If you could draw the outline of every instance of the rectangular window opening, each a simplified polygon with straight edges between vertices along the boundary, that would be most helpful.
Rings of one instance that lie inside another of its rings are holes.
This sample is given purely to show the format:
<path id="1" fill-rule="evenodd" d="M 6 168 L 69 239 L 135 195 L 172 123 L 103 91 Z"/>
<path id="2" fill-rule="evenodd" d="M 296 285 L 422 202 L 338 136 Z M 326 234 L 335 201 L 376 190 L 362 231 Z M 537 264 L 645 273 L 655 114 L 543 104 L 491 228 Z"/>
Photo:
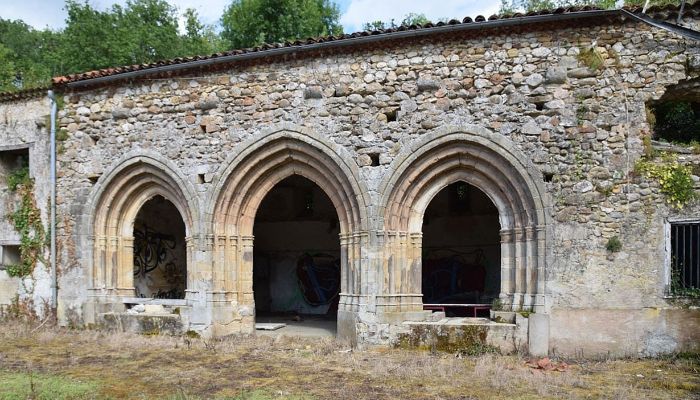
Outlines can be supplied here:
<path id="1" fill-rule="evenodd" d="M 669 294 L 674 296 L 685 297 L 700 290 L 700 222 L 675 222 L 670 224 L 670 281 Z"/>
<path id="2" fill-rule="evenodd" d="M 16 265 L 20 263 L 20 245 L 2 245 L 0 248 L 0 270 L 4 270 L 7 266 Z"/>
<path id="3" fill-rule="evenodd" d="M 0 151 L 0 186 L 4 187 L 8 187 L 8 185 L 15 185 L 21 181 L 24 176 L 29 177 L 29 148 L 20 148 L 16 149 Z"/>

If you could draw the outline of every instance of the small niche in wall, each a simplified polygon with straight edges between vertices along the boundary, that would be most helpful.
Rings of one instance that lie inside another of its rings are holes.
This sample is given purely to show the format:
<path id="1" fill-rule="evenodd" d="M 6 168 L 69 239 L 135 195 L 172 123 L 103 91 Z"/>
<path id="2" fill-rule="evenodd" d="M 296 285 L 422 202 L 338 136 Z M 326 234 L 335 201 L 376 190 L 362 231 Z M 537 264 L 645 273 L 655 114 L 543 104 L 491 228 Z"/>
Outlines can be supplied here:
<path id="1" fill-rule="evenodd" d="M 21 260 L 20 253 L 20 245 L 2 245 L 0 248 L 0 270 L 4 270 L 7 266 L 11 265 L 15 265 L 19 264 Z"/>
<path id="2" fill-rule="evenodd" d="M 29 148 L 18 148 L 20 149 L 15 149 L 0 151 L 0 187 L 6 188 L 12 176 L 20 177 L 23 174 L 29 174 Z"/>
<path id="3" fill-rule="evenodd" d="M 370 156 L 371 160 L 372 161 L 371 166 L 379 166 L 380 164 L 380 157 L 379 153 L 369 153 L 368 155 Z"/>

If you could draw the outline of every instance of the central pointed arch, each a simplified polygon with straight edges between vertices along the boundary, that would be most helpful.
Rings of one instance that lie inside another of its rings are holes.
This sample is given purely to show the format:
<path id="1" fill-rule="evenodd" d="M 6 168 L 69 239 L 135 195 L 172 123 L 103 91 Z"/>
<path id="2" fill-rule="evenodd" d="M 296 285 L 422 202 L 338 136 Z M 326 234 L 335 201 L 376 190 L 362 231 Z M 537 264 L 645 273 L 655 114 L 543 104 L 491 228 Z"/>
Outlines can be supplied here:
<path id="1" fill-rule="evenodd" d="M 244 143 L 241 151 L 226 162 L 227 166 L 215 184 L 210 213 L 212 230 L 211 245 L 214 249 L 213 270 L 213 287 L 215 294 L 226 301 L 237 302 L 239 308 L 249 308 L 255 303 L 252 290 L 253 262 L 253 227 L 257 210 L 266 194 L 282 180 L 293 175 L 299 175 L 318 185 L 331 201 L 338 215 L 340 229 L 341 261 L 341 289 L 339 310 L 356 312 L 361 302 L 360 293 L 364 292 L 360 266 L 363 262 L 362 243 L 367 241 L 367 192 L 358 179 L 358 169 L 344 148 L 328 142 L 307 130 L 286 125 L 271 130 Z"/>

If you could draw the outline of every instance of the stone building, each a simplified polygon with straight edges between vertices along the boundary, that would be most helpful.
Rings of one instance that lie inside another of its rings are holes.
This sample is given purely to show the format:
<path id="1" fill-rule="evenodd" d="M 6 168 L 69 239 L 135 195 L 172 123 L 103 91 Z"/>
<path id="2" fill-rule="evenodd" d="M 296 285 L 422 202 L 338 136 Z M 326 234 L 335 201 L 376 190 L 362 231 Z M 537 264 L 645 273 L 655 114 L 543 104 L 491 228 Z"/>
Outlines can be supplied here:
<path id="1" fill-rule="evenodd" d="M 672 292 L 676 261 L 700 242 L 700 206 L 678 206 L 659 181 L 634 167 L 655 148 L 650 110 L 662 101 L 700 99 L 699 4 L 687 5 L 680 19 L 676 8 L 637 10 L 568 9 L 521 16 L 466 20 L 286 43 L 54 78 L 52 89 L 57 94 L 57 315 L 61 325 L 102 325 L 195 332 L 209 336 L 254 332 L 256 317 L 268 313 L 323 314 L 337 321 L 337 334 L 361 345 L 419 343 L 432 334 L 453 340 L 476 325 L 480 340 L 510 350 L 528 347 L 532 353 L 650 355 L 700 348 L 700 312 L 694 304 Z M 0 173 L 28 161 L 35 201 L 48 227 L 48 100 L 38 91 L 4 95 L 0 104 Z M 41 258 L 29 276 L 11 279 L 0 270 L 0 303 L 22 303 L 41 314 L 51 309 L 49 267 Z M 5 219 L 0 223 L 4 256 L 17 258 L 19 238 Z M 700 160 L 684 146 L 666 146 L 681 165 L 699 166 Z M 493 308 L 494 320 L 449 317 L 465 310 L 476 315 L 486 303 Z M 681 271 L 687 290 L 700 285 L 692 264 Z M 688 252 L 687 265 L 700 260 Z"/>

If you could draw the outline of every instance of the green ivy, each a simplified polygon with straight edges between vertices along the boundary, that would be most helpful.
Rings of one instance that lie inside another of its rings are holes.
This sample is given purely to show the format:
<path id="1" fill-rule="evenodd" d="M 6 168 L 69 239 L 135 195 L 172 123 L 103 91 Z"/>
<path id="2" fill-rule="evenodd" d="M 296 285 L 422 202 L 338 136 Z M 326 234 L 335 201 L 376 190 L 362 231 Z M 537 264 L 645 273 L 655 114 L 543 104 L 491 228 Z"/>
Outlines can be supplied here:
<path id="1" fill-rule="evenodd" d="M 650 159 L 641 159 L 636 166 L 636 170 L 642 174 L 647 178 L 656 180 L 660 187 L 661 192 L 666 195 L 667 201 L 674 208 L 680 209 L 697 198 L 694 188 L 694 183 L 692 179 L 692 166 L 679 163 L 676 156 L 671 154 L 664 154 L 661 158 L 660 162 Z"/>
<path id="2" fill-rule="evenodd" d="M 15 192 L 20 185 L 25 185 L 31 184 L 31 180 L 29 174 L 29 166 L 24 167 L 20 168 L 8 175 L 6 179 L 9 190 Z"/>
<path id="3" fill-rule="evenodd" d="M 7 217 L 20 235 L 20 264 L 8 265 L 6 268 L 8 275 L 16 277 L 23 277 L 31 274 L 38 261 L 43 261 L 43 254 L 46 236 L 44 227 L 41 220 L 41 214 L 36 204 L 33 192 L 33 181 L 29 176 L 27 168 L 26 174 L 18 171 L 8 177 L 8 186 L 10 190 L 19 194 L 20 199 L 19 207 Z"/>
<path id="4" fill-rule="evenodd" d="M 700 299 L 700 288 L 690 287 L 686 287 L 681 283 L 680 274 L 680 270 L 675 268 L 672 270 L 671 285 L 671 293 L 673 296 L 689 298 L 694 299 Z"/>

